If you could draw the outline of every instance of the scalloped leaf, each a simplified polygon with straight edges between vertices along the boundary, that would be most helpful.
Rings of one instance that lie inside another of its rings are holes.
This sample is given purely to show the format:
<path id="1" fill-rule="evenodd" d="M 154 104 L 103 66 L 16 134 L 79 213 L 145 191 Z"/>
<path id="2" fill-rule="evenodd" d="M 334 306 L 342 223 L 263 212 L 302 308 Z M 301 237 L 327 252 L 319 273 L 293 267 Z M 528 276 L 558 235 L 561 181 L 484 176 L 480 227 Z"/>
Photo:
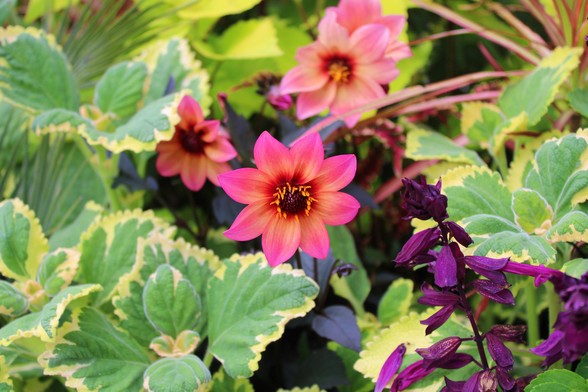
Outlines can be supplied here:
<path id="1" fill-rule="evenodd" d="M 528 233 L 534 233 L 540 235 L 545 232 L 545 224 L 550 225 L 553 217 L 553 211 L 545 199 L 537 192 L 531 189 L 522 188 L 514 191 L 512 195 L 512 208 L 515 215 L 515 221 L 522 229 Z M 540 228 L 541 232 L 537 232 Z"/>
<path id="2" fill-rule="evenodd" d="M 9 378 L 8 369 L 5 358 L 2 356 L 0 356 L 0 392 L 6 392 L 13 391 L 13 384 L 11 379 Z"/>
<path id="3" fill-rule="evenodd" d="M 96 304 L 102 304 L 111 298 L 122 276 L 130 272 L 135 263 L 139 238 L 145 238 L 157 234 L 169 237 L 173 235 L 175 229 L 171 227 L 162 219 L 155 217 L 152 211 L 123 211 L 102 217 L 93 223 L 81 237 L 80 248 L 81 253 L 80 266 L 80 276 L 78 280 L 83 283 L 98 283 L 105 289 L 96 297 Z"/>
<path id="4" fill-rule="evenodd" d="M 198 323 L 202 308 L 201 300 L 196 290 L 189 281 L 182 276 L 181 272 L 167 264 L 164 264 L 159 266 L 149 279 L 146 284 L 143 291 L 143 301 L 145 314 L 150 323 L 161 333 L 175 338 L 183 331 L 193 329 Z"/>
<path id="5" fill-rule="evenodd" d="M 565 215 L 554 225 L 548 230 L 545 236 L 548 241 L 553 242 L 581 242 L 579 241 L 588 242 L 588 215 L 584 212 L 575 210 L 570 212 Z"/>
<path id="6" fill-rule="evenodd" d="M 521 262 L 528 261 L 533 265 L 541 264 L 545 265 L 554 263 L 556 259 L 556 251 L 547 240 L 542 237 L 531 235 L 524 233 L 501 232 L 490 237 L 476 248 L 475 253 L 477 255 L 499 258 L 508 257 L 515 261 Z"/>
<path id="7" fill-rule="evenodd" d="M 55 37 L 33 27 L 25 28 L 18 26 L 9 26 L 0 30 L 0 95 L 6 100 L 15 105 L 29 110 L 40 111 L 56 108 L 75 110 L 79 107 L 79 92 L 70 64 L 60 48 L 55 42 Z"/>
<path id="8" fill-rule="evenodd" d="M 28 298 L 20 291 L 11 284 L 3 280 L 0 280 L 0 315 L 12 317 L 17 317 L 25 313 L 29 306 Z"/>
<path id="9" fill-rule="evenodd" d="M 201 386 L 211 382 L 211 375 L 205 364 L 197 357 L 193 355 L 189 355 L 181 358 L 163 358 L 150 365 L 145 372 L 143 386 L 146 391 L 168 392 L 183 391 L 198 391 Z"/>
<path id="10" fill-rule="evenodd" d="M 107 317 L 94 308 L 76 308 L 73 313 L 71 322 L 66 322 L 58 331 L 55 342 L 48 344 L 48 350 L 39 357 L 39 361 L 44 368 L 45 374 L 64 377 L 66 386 L 80 390 L 111 390 L 140 391 L 143 383 L 143 374 L 150 364 L 149 356 L 140 346 L 125 333 L 114 327 Z"/>
<path id="11" fill-rule="evenodd" d="M 505 120 L 499 108 L 493 104 L 482 102 L 467 102 L 462 105 L 461 116 L 461 130 L 463 134 L 467 135 L 470 142 L 479 145 L 484 148 L 487 148 L 496 128 Z"/>
<path id="12" fill-rule="evenodd" d="M 48 110 L 35 117 L 32 123 L 32 129 L 39 135 L 62 132 L 65 133 L 84 133 L 88 129 L 95 129 L 92 121 L 81 116 L 78 112 L 61 108 Z"/>
<path id="13" fill-rule="evenodd" d="M 236 379 L 231 377 L 226 374 L 222 367 L 212 376 L 212 381 L 205 386 L 205 392 L 254 392 L 253 386 L 249 380 L 244 378 L 240 378 Z"/>
<path id="14" fill-rule="evenodd" d="M 45 255 L 41 264 L 37 272 L 36 278 L 37 282 L 41 285 L 46 294 L 51 297 L 54 296 L 71 284 L 79 266 L 80 257 L 80 253 L 73 249 L 60 248 Z"/>
<path id="15" fill-rule="evenodd" d="M 413 129 L 408 134 L 406 144 L 407 145 L 405 153 L 406 157 L 416 160 L 420 160 L 437 159 L 452 162 L 471 164 L 480 166 L 484 165 L 484 161 L 473 151 L 457 145 L 450 139 L 439 133 L 421 129 Z"/>
<path id="16" fill-rule="evenodd" d="M 97 220 L 104 210 L 105 208 L 93 201 L 89 201 L 85 205 L 83 209 L 73 222 L 57 231 L 50 237 L 49 242 L 50 250 L 54 250 L 61 247 L 68 248 L 73 248 L 79 244 L 81 234 L 85 232 L 95 220 Z"/>
<path id="17" fill-rule="evenodd" d="M 143 290 L 145 283 L 160 265 L 167 264 L 180 271 L 183 277 L 189 281 L 196 290 L 204 305 L 208 295 L 207 287 L 209 278 L 220 265 L 218 257 L 211 251 L 192 245 L 181 239 L 175 241 L 163 236 L 153 236 L 148 239 L 140 238 L 138 242 L 138 251 L 135 264 L 131 272 L 123 277 L 118 287 L 119 295 L 113 298 L 115 313 L 120 319 L 120 326 L 126 330 L 139 342 L 144 346 L 148 347 L 152 339 L 159 335 L 147 319 L 144 311 Z M 196 328 L 202 339 L 206 336 L 206 323 L 208 316 L 207 306 L 203 306 Z"/>
<path id="18" fill-rule="evenodd" d="M 388 325 L 397 320 L 402 316 L 408 313 L 409 308 L 412 302 L 413 296 L 414 283 L 411 279 L 398 278 L 390 285 L 380 300 L 377 311 L 378 319 L 383 325 Z"/>
<path id="19" fill-rule="evenodd" d="M 51 301 L 46 304 L 40 312 L 32 313 L 19 318 L 4 326 L 0 331 L 0 346 L 8 346 L 15 341 L 21 338 L 37 337 L 46 342 L 50 342 L 55 338 L 58 325 L 61 317 L 64 313 L 68 305 L 79 299 L 87 297 L 91 294 L 100 291 L 102 288 L 98 285 L 87 284 L 68 287 L 55 296 Z"/>
<path id="20" fill-rule="evenodd" d="M 0 273 L 7 277 L 22 282 L 34 278 L 43 256 L 47 252 L 49 247 L 41 226 L 33 211 L 19 199 L 11 199 L 0 202 Z"/>
<path id="21" fill-rule="evenodd" d="M 529 126 L 536 125 L 546 112 L 549 105 L 553 101 L 558 90 L 561 85 L 577 67 L 579 63 L 579 56 L 583 53 L 583 48 L 557 47 L 548 57 L 544 58 L 532 72 L 517 82 L 507 87 L 499 98 L 498 105 L 508 118 L 513 118 L 525 111 Z"/>
<path id="22" fill-rule="evenodd" d="M 291 319 L 303 316 L 315 306 L 313 300 L 318 293 L 318 287 L 312 280 L 305 276 L 302 270 L 293 270 L 290 265 L 284 264 L 272 269 L 268 265 L 262 253 L 244 256 L 236 255 L 224 261 L 223 265 L 210 280 L 207 305 L 209 312 L 209 351 L 222 362 L 225 369 L 231 377 L 250 377 L 257 368 L 262 353 L 269 343 L 280 338 L 284 331 L 285 324 Z"/>
<path id="23" fill-rule="evenodd" d="M 238 14 L 250 9 L 262 1 L 260 0 L 201 0 L 186 7 L 181 8 L 178 13 L 181 18 L 186 19 L 195 20 L 205 18 L 218 18 L 227 15 Z M 181 0 L 175 0 L 178 4 L 176 5 L 184 4 Z"/>
<path id="24" fill-rule="evenodd" d="M 147 66 L 141 62 L 123 62 L 110 67 L 100 79 L 96 86 L 94 96 L 94 102 L 103 113 L 114 115 L 119 118 L 125 118 L 131 116 L 136 112 L 143 97 L 143 90 L 145 81 L 148 75 Z"/>
<path id="25" fill-rule="evenodd" d="M 209 95 L 209 76 L 207 72 L 202 66 L 201 62 L 196 60 L 187 40 L 178 38 L 173 38 L 168 40 L 156 42 L 147 47 L 136 59 L 145 63 L 149 69 L 149 74 L 144 101 L 145 105 L 171 92 L 177 92 L 183 89 L 189 89 L 192 97 L 199 102 L 205 116 L 207 115 L 212 101 Z"/>
<path id="26" fill-rule="evenodd" d="M 404 343 L 407 349 L 402 361 L 401 371 L 411 364 L 423 358 L 416 353 L 415 349 L 428 347 L 440 340 L 450 336 L 470 336 L 472 333 L 470 328 L 453 316 L 441 327 L 429 335 L 425 335 L 426 326 L 420 324 L 420 320 L 425 319 L 434 313 L 436 309 L 430 309 L 421 314 L 412 312 L 373 336 L 366 344 L 366 349 L 360 352 L 360 358 L 353 368 L 375 383 L 384 363 L 388 357 L 399 344 Z M 453 380 L 465 380 L 475 372 L 476 365 L 471 364 L 463 368 L 455 370 L 438 369 L 420 381 L 412 385 L 408 390 L 437 392 L 444 384 L 444 376 L 448 376 Z M 459 352 L 469 353 L 475 356 L 477 352 L 474 345 L 469 342 L 463 342 Z"/>

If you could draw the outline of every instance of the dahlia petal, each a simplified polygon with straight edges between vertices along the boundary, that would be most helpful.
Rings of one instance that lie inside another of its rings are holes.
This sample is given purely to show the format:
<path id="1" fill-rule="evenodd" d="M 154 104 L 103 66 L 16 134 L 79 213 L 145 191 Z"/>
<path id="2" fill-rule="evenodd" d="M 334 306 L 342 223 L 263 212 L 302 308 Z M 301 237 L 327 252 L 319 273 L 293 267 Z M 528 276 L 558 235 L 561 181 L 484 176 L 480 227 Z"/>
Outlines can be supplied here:
<path id="1" fill-rule="evenodd" d="M 337 22 L 346 28 L 351 32 L 353 31 L 362 25 L 372 23 L 381 16 L 382 12 L 380 0 L 341 0 L 336 10 L 337 14 Z"/>
<path id="2" fill-rule="evenodd" d="M 320 135 L 317 133 L 313 133 L 302 138 L 293 145 L 290 150 L 294 166 L 294 175 L 299 184 L 304 184 L 315 178 L 321 168 L 324 161 L 324 153 L 323 144 Z"/>
<path id="3" fill-rule="evenodd" d="M 399 15 L 383 15 L 368 23 L 379 24 L 384 25 L 388 29 L 390 36 L 390 40 L 396 41 L 399 36 L 402 32 L 406 23 L 406 17 Z"/>
<path id="4" fill-rule="evenodd" d="M 303 92 L 314 91 L 320 89 L 329 81 L 329 75 L 321 70 L 320 66 L 314 67 L 315 66 L 298 65 L 289 71 L 283 78 L 280 85 L 280 94 L 289 94 L 299 92 Z"/>
<path id="5" fill-rule="evenodd" d="M 219 134 L 220 128 L 221 128 L 219 120 L 204 120 L 194 125 L 193 130 L 196 131 L 200 131 L 202 140 L 205 142 L 210 143 L 214 142 L 217 138 Z"/>
<path id="6" fill-rule="evenodd" d="M 204 151 L 205 155 L 211 160 L 215 162 L 226 162 L 236 157 L 237 153 L 235 149 L 231 143 L 227 138 L 219 137 L 211 143 L 204 145 Z"/>
<path id="7" fill-rule="evenodd" d="M 335 51 L 348 52 L 350 43 L 349 38 L 349 34 L 346 28 L 337 23 L 337 16 L 333 9 L 327 9 L 326 13 L 318 26 L 319 35 L 317 40 L 327 48 L 331 49 L 331 51 Z"/>
<path id="8" fill-rule="evenodd" d="M 341 192 L 321 192 L 317 197 L 317 202 L 313 203 L 312 208 L 314 210 L 318 213 L 325 224 L 332 225 L 340 225 L 348 223 L 355 218 L 360 207 L 359 202 L 351 195 Z"/>
<path id="9" fill-rule="evenodd" d="M 271 267 L 274 267 L 286 261 L 293 256 L 300 243 L 301 235 L 301 230 L 300 223 L 295 219 L 285 219 L 274 215 L 269 221 L 262 235 L 262 248 Z"/>
<path id="10" fill-rule="evenodd" d="M 239 214 L 229 229 L 224 232 L 225 236 L 233 240 L 240 241 L 248 241 L 262 235 L 274 213 L 272 209 L 268 208 L 268 204 L 262 201 L 258 201 L 245 207 Z"/>
<path id="11" fill-rule="evenodd" d="M 389 45 L 386 50 L 385 56 L 391 59 L 396 62 L 397 62 L 403 59 L 411 57 L 413 55 L 411 49 L 406 43 L 397 41 L 398 42 L 391 41 Z"/>
<path id="12" fill-rule="evenodd" d="M 159 173 L 163 176 L 168 177 L 176 175 L 180 173 L 182 166 L 183 159 L 183 155 L 182 151 L 176 147 L 175 149 L 168 152 L 163 152 L 159 153 L 156 162 L 156 168 Z M 158 148 L 159 151 L 159 145 Z"/>
<path id="13" fill-rule="evenodd" d="M 207 159 L 202 155 L 186 155 L 182 163 L 181 178 L 186 187 L 193 191 L 199 191 L 203 186 L 206 179 L 206 164 Z"/>
<path id="14" fill-rule="evenodd" d="M 216 186 L 220 186 L 218 178 L 219 174 L 225 173 L 231 171 L 231 167 L 228 163 L 224 162 L 216 162 L 208 160 L 206 167 L 206 175 L 209 180 Z"/>
<path id="15" fill-rule="evenodd" d="M 242 168 L 218 175 L 219 184 L 227 194 L 230 197 L 239 203 L 246 204 L 251 204 L 256 202 L 262 200 L 266 203 L 269 203 L 275 188 L 269 181 L 266 175 L 257 169 L 249 168 Z"/>
<path id="16" fill-rule="evenodd" d="M 299 216 L 301 232 L 300 246 L 302 250 L 311 256 L 319 259 L 323 259 L 327 257 L 330 245 L 329 235 L 322 219 L 316 214 L 311 214 L 308 216 Z"/>
<path id="17" fill-rule="evenodd" d="M 295 58 L 299 63 L 309 67 L 314 67 L 319 68 L 322 62 L 320 54 L 327 49 L 318 41 L 298 49 L 295 55 Z"/>
<path id="18" fill-rule="evenodd" d="M 186 130 L 191 129 L 192 126 L 204 120 L 203 114 L 200 106 L 196 100 L 190 96 L 186 94 L 182 99 L 179 104 L 177 110 L 179 115 L 181 119 L 178 125 L 180 128 Z"/>
<path id="19" fill-rule="evenodd" d="M 312 181 L 313 189 L 317 189 L 321 191 L 337 191 L 348 185 L 353 179 L 356 173 L 357 161 L 355 155 L 351 154 L 344 154 L 325 159 L 320 170 L 314 180 Z"/>
<path id="20" fill-rule="evenodd" d="M 286 181 L 291 181 L 294 169 L 292 163 L 290 152 L 286 146 L 285 146 L 265 130 L 259 137 L 254 147 L 254 158 L 257 165 L 258 169 L 270 176 L 274 183 L 280 183 Z"/>
<path id="21" fill-rule="evenodd" d="M 335 97 L 337 90 L 336 83 L 327 83 L 321 88 L 314 91 L 303 92 L 298 96 L 297 103 L 297 115 L 298 119 L 305 119 L 315 115 L 330 107 Z"/>
<path id="22" fill-rule="evenodd" d="M 394 61 L 390 59 L 384 59 L 370 63 L 362 64 L 357 64 L 354 69 L 355 72 L 360 75 L 371 78 L 380 84 L 385 85 L 389 83 L 393 80 L 398 76 L 400 72 L 397 68 Z"/>
<path id="23" fill-rule="evenodd" d="M 353 32 L 350 38 L 351 53 L 356 62 L 360 64 L 372 63 L 373 62 L 382 59 L 388 46 L 390 37 L 388 29 L 382 25 L 364 25 Z"/>
<path id="24" fill-rule="evenodd" d="M 355 75 L 351 82 L 346 84 L 342 84 L 338 86 L 337 93 L 331 105 L 331 112 L 337 115 L 344 114 L 351 110 L 359 107 L 371 101 L 385 96 L 383 88 L 373 79 L 364 77 L 360 75 Z"/>

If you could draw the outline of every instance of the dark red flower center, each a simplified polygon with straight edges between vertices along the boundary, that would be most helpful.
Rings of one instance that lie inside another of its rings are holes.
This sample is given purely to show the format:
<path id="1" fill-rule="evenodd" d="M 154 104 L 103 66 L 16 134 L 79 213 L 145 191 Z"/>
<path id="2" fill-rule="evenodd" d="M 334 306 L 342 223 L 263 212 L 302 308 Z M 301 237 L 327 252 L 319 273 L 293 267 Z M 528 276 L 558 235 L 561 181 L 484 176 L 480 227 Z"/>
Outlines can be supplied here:
<path id="1" fill-rule="evenodd" d="M 198 154 L 202 154 L 204 151 L 204 147 L 206 143 L 202 140 L 201 133 L 192 131 L 180 130 L 179 136 L 180 142 L 183 148 L 187 151 L 191 153 Z"/>
<path id="2" fill-rule="evenodd" d="M 292 186 L 288 181 L 285 185 L 276 187 L 276 191 L 273 195 L 274 199 L 269 205 L 276 205 L 277 215 L 286 218 L 291 214 L 297 218 L 298 214 L 303 212 L 308 216 L 310 212 L 312 203 L 316 201 L 312 196 L 310 192 L 311 186 L 307 185 L 301 186 Z"/>
<path id="3" fill-rule="evenodd" d="M 327 66 L 327 71 L 331 79 L 338 83 L 348 83 L 352 73 L 352 67 L 351 63 L 348 58 L 338 57 L 333 57 L 328 61 Z"/>

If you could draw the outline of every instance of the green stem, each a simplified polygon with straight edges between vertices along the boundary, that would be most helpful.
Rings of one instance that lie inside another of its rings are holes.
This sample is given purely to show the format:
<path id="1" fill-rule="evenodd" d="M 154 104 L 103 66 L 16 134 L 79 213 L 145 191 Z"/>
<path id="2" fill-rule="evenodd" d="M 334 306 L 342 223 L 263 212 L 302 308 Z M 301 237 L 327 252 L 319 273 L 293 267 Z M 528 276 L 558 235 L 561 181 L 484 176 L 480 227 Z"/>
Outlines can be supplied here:
<path id="1" fill-rule="evenodd" d="M 557 317 L 561 310 L 561 304 L 560 299 L 558 295 L 555 291 L 553 285 L 549 284 L 550 285 L 545 285 L 547 292 L 548 304 L 549 322 L 549 326 L 552 332 L 553 330 L 553 326 L 557 319 Z"/>
<path id="2" fill-rule="evenodd" d="M 212 364 L 213 356 L 208 350 L 207 350 L 205 355 L 203 361 L 207 368 L 210 368 L 211 362 Z"/>
<path id="3" fill-rule="evenodd" d="M 535 346 L 539 339 L 539 324 L 537 308 L 537 299 L 536 295 L 537 291 L 536 287 L 534 285 L 533 278 L 529 277 L 526 284 L 525 291 L 526 304 L 527 324 L 528 328 L 527 333 L 529 346 Z"/>

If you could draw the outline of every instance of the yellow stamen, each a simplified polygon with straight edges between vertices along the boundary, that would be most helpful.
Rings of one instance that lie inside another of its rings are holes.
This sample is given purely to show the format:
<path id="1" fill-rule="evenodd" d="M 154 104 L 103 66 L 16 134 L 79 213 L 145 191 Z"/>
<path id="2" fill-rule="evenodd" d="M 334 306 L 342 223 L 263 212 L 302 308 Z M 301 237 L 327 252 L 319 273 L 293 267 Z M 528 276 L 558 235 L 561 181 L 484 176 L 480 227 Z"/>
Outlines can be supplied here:
<path id="1" fill-rule="evenodd" d="M 347 62 L 342 60 L 337 60 L 330 63 L 328 69 L 328 73 L 331 78 L 338 83 L 347 83 L 351 74 L 351 70 Z"/>
<path id="2" fill-rule="evenodd" d="M 276 187 L 276 191 L 273 195 L 274 199 L 269 205 L 276 205 L 276 215 L 285 219 L 288 218 L 288 214 L 293 215 L 298 221 L 298 214 L 303 211 L 307 216 L 310 214 L 312 203 L 317 201 L 311 195 L 310 191 L 311 186 L 307 185 L 299 186 L 292 186 L 288 181 L 284 186 Z"/>

